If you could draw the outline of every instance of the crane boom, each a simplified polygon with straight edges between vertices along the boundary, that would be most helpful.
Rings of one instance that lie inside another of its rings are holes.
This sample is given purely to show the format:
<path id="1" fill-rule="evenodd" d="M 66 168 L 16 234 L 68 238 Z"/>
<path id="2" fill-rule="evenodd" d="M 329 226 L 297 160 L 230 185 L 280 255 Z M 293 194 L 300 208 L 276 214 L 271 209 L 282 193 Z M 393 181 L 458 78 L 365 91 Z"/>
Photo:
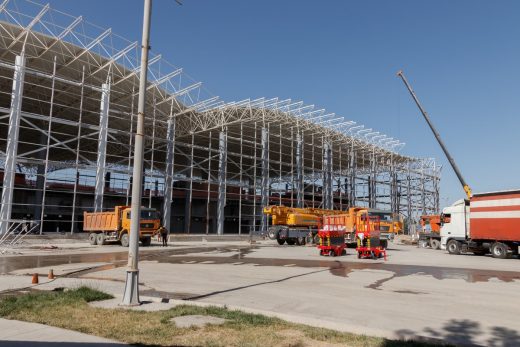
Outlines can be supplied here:
<path id="1" fill-rule="evenodd" d="M 419 101 L 415 93 L 406 79 L 404 75 L 402 69 L 396 73 L 402 80 L 416 104 L 421 112 L 423 116 L 437 140 L 440 146 L 447 158 L 455 173 L 463 187 L 469 200 L 472 195 L 471 189 L 464 179 L 460 171 L 453 158 L 448 151 L 448 150 L 441 138 L 440 135 L 434 126 L 427 113 L 422 106 Z"/>

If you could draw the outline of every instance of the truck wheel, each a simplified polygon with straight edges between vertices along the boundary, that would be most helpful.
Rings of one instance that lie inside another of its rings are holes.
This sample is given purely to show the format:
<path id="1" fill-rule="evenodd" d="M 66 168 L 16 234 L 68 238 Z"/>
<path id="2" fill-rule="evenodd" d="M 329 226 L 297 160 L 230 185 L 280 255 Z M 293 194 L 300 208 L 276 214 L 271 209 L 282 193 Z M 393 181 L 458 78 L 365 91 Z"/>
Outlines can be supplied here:
<path id="1" fill-rule="evenodd" d="M 447 249 L 449 253 L 449 254 L 458 255 L 460 254 L 461 250 L 461 245 L 459 241 L 455 240 L 450 240 L 447 244 Z"/>
<path id="2" fill-rule="evenodd" d="M 304 237 L 298 237 L 296 241 L 297 246 L 298 245 L 301 245 L 302 246 L 306 244 L 306 238 Z"/>
<path id="3" fill-rule="evenodd" d="M 386 249 L 388 245 L 388 240 L 380 240 L 380 244 L 381 248 Z"/>
<path id="4" fill-rule="evenodd" d="M 496 242 L 492 244 L 491 249 L 491 253 L 494 258 L 504 259 L 509 257 L 510 256 L 509 251 L 508 253 L 509 248 L 508 246 L 500 242 Z"/>
<path id="5" fill-rule="evenodd" d="M 142 246 L 147 247 L 151 245 L 151 237 L 146 237 L 141 239 Z"/>
<path id="6" fill-rule="evenodd" d="M 271 229 L 271 230 L 268 231 L 268 237 L 272 240 L 278 239 L 277 238 L 277 234 L 278 234 L 276 230 Z"/>
<path id="7" fill-rule="evenodd" d="M 89 243 L 92 245 L 96 245 L 97 243 L 97 235 L 94 233 L 90 233 L 89 236 Z"/>
<path id="8" fill-rule="evenodd" d="M 129 247 L 129 235 L 126 233 L 124 233 L 121 237 L 121 245 L 124 247 Z"/>
<path id="9" fill-rule="evenodd" d="M 286 240 L 286 241 L 288 245 L 294 245 L 296 241 L 295 239 L 291 238 L 289 239 Z"/>
<path id="10" fill-rule="evenodd" d="M 105 245 L 105 235 L 102 233 L 98 233 L 96 236 L 96 240 L 98 245 Z"/>
<path id="11" fill-rule="evenodd" d="M 284 244 L 286 240 L 284 239 L 277 238 L 277 242 L 279 245 L 283 245 Z"/>
<path id="12" fill-rule="evenodd" d="M 440 248 L 440 241 L 436 239 L 431 239 L 430 242 L 430 247 L 435 250 L 441 249 Z"/>

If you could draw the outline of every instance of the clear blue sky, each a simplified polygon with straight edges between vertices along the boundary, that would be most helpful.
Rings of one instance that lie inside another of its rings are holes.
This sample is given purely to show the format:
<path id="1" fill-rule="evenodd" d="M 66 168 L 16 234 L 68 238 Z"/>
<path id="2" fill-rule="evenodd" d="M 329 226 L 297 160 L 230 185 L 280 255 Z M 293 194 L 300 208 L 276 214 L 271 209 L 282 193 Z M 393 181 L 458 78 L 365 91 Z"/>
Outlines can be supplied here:
<path id="1" fill-rule="evenodd" d="M 520 1 L 370 1 L 192 0 L 183 0 L 184 6 L 178 6 L 174 0 L 154 0 L 152 25 L 152 49 L 199 81 L 204 82 L 206 88 L 226 101 L 260 97 L 290 98 L 319 106 L 406 142 L 402 153 L 415 156 L 434 157 L 444 166 L 440 201 L 444 206 L 464 196 L 462 189 L 424 121 L 395 73 L 402 68 L 434 121 L 474 192 L 519 188 L 520 164 L 515 153 L 520 147 L 519 131 L 520 127 L 520 26 L 519 21 Z M 93 0 L 85 1 L 51 0 L 52 7 L 74 15 L 83 15 L 86 20 L 104 27 L 112 27 L 115 32 L 133 41 L 141 39 L 142 0 Z"/>

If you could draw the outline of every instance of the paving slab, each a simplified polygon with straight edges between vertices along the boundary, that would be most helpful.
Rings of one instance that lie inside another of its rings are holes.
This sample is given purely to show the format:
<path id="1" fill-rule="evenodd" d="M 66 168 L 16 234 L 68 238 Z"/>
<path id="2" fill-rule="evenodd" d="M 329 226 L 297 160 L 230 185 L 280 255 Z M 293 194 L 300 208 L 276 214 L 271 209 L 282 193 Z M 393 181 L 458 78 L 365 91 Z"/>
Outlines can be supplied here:
<path id="1" fill-rule="evenodd" d="M 170 320 L 179 328 L 202 327 L 209 325 L 221 325 L 228 321 L 228 320 L 221 318 L 212 316 L 196 315 L 187 315 L 185 316 L 175 317 Z"/>

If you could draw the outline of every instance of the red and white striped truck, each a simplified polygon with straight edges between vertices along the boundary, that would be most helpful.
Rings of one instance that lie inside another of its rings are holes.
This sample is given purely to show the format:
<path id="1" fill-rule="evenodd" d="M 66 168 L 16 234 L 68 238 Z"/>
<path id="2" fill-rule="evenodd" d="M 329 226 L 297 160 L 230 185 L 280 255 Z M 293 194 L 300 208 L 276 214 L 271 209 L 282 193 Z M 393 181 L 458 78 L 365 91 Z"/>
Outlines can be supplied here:
<path id="1" fill-rule="evenodd" d="M 489 252 L 496 258 L 507 258 L 513 255 L 518 255 L 520 244 L 520 189 L 476 194 L 472 195 L 470 199 L 460 200 L 448 207 L 444 208 L 441 217 L 441 249 L 447 249 L 450 254 L 459 254 L 465 252 L 471 252 L 477 255 L 483 255 Z"/>

